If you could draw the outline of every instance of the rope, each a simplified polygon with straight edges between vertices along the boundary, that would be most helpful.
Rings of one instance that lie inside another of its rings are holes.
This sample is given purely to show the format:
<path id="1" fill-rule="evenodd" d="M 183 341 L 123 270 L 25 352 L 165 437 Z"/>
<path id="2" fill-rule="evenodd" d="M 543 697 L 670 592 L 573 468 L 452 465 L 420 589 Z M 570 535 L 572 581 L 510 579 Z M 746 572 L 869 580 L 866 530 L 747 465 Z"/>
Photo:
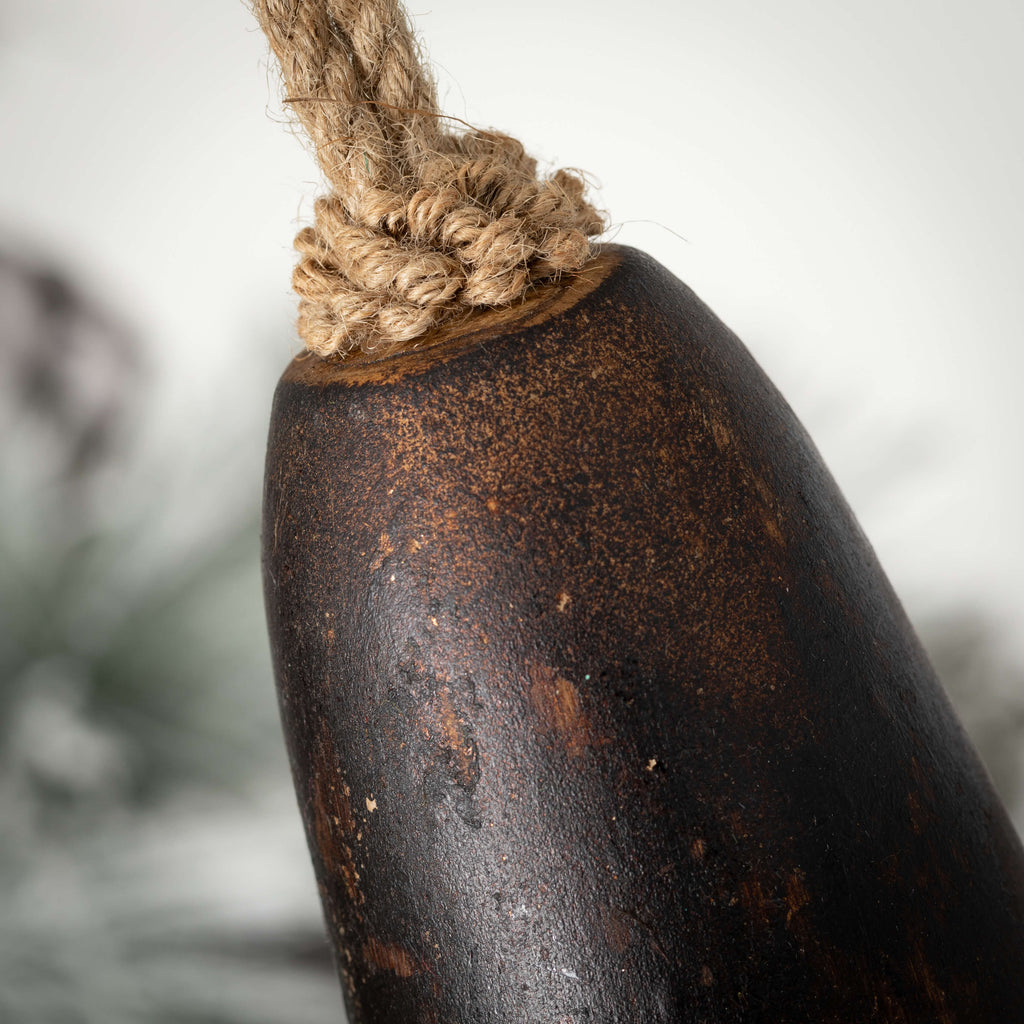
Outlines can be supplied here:
<path id="1" fill-rule="evenodd" d="M 585 197 L 583 179 L 567 169 L 539 178 L 536 163 L 517 140 L 496 132 L 452 129 L 453 119 L 441 116 L 435 86 L 398 0 L 252 0 L 255 13 L 281 68 L 288 102 L 311 140 L 330 191 L 315 202 L 315 224 L 300 231 L 294 243 L 300 255 L 292 280 L 299 297 L 299 332 L 308 348 L 322 357 L 356 351 L 383 353 L 409 347 L 428 330 L 471 307 L 509 305 L 538 284 L 580 269 L 592 255 L 588 238 L 604 230 L 603 219 Z"/>

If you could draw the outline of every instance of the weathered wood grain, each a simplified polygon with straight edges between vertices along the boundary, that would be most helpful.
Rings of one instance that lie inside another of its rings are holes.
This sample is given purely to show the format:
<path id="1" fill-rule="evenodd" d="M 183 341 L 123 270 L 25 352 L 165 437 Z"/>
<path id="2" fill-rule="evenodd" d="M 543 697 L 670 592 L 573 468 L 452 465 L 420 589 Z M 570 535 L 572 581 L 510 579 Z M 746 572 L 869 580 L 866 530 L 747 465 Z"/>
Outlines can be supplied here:
<path id="1" fill-rule="evenodd" d="M 432 347 L 381 362 L 299 360 L 285 373 L 275 399 L 267 466 L 264 541 L 267 606 L 281 706 L 296 785 L 348 1006 L 357 1024 L 568 1024 L 914 1022 L 1010 1024 L 1024 1019 L 1024 854 L 868 544 L 799 422 L 740 343 L 686 287 L 641 253 L 610 246 L 577 284 L 545 290 L 525 308 L 478 318 L 434 338 Z"/>

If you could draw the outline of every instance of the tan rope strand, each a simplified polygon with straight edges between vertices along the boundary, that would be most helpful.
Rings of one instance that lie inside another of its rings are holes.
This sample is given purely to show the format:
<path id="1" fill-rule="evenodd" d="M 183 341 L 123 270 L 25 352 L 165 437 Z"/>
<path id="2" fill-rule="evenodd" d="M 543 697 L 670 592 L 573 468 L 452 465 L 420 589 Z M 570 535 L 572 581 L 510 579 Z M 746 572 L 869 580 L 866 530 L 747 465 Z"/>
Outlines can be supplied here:
<path id="1" fill-rule="evenodd" d="M 466 130 L 440 112 L 435 85 L 399 0 L 252 0 L 253 9 L 282 70 L 287 101 L 310 139 L 330 191 L 316 202 L 314 224 L 299 232 L 295 244 L 300 257 L 292 281 L 299 298 L 299 332 L 310 351 L 325 356 L 355 351 L 382 352 L 410 345 L 432 327 L 472 306 L 509 305 L 539 283 L 580 269 L 591 256 L 589 237 L 602 232 L 604 220 L 586 199 L 583 178 L 568 169 L 543 178 L 519 142 L 500 133 Z"/>

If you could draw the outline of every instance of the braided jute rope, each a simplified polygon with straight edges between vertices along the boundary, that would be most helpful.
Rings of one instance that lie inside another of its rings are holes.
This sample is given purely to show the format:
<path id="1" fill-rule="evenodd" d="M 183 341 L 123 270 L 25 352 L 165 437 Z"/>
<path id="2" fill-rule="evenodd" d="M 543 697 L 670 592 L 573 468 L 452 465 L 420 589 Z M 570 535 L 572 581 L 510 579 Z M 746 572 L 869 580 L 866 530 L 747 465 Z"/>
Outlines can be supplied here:
<path id="1" fill-rule="evenodd" d="M 299 332 L 310 351 L 323 356 L 361 351 L 382 353 L 408 346 L 432 327 L 472 307 L 510 305 L 537 284 L 580 269 L 591 256 L 589 237 L 603 231 L 603 219 L 585 197 L 582 177 L 565 169 L 539 178 L 536 165 L 517 140 L 495 132 L 453 129 L 440 112 L 435 86 L 398 0 L 252 0 L 253 9 L 281 66 L 289 103 L 311 140 L 330 191 L 315 202 L 315 225 L 301 230 L 294 243 L 301 256 L 292 280 L 299 297 Z"/>

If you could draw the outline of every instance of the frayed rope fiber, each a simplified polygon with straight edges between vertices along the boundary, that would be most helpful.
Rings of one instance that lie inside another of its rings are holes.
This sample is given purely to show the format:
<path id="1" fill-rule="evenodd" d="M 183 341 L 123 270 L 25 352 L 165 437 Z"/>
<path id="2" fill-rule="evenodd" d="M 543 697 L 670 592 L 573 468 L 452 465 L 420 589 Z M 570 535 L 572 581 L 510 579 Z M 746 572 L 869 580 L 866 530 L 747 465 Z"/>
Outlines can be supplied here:
<path id="1" fill-rule="evenodd" d="M 583 178 L 565 169 L 543 178 L 518 141 L 500 133 L 453 129 L 439 110 L 435 84 L 422 59 L 404 11 L 397 0 L 252 0 L 253 9 L 281 66 L 287 99 L 311 140 L 330 191 L 315 202 L 315 224 L 300 231 L 294 244 L 301 256 L 292 280 L 300 299 L 298 329 L 308 349 L 322 357 L 359 350 L 381 354 L 408 347 L 431 328 L 473 307 L 509 305 L 537 284 L 580 269 L 591 257 L 589 238 L 605 229 L 602 217 L 586 199 Z"/>

